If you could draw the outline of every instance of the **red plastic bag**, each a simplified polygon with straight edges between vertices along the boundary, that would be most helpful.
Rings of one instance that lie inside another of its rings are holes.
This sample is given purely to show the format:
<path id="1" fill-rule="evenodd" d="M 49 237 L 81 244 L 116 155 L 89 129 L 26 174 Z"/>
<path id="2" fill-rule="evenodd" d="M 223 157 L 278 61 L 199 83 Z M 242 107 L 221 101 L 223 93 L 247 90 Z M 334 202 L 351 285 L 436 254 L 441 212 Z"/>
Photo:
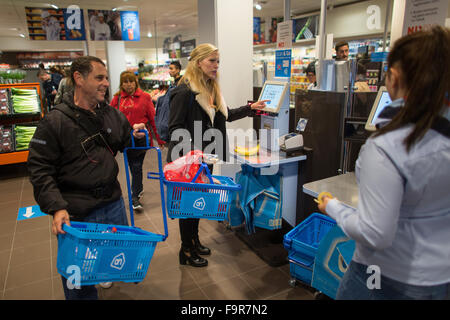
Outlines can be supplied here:
<path id="1" fill-rule="evenodd" d="M 198 150 L 193 150 L 184 156 L 179 158 L 173 162 L 169 163 L 164 166 L 163 170 L 166 180 L 170 181 L 187 182 L 191 182 L 197 173 L 202 163 L 203 157 L 203 153 Z M 208 178 L 204 170 L 203 170 L 195 182 L 196 183 L 210 183 Z"/>

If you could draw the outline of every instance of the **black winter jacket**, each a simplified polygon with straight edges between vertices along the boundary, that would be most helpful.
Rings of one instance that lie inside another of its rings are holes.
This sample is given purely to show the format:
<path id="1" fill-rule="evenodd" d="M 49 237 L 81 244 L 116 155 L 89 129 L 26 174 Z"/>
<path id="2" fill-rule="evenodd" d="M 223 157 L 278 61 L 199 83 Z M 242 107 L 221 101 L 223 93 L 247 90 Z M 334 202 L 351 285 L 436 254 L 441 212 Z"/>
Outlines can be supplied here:
<path id="1" fill-rule="evenodd" d="M 208 114 L 208 103 L 202 95 L 190 90 L 188 86 L 184 83 L 179 85 L 171 91 L 169 122 L 169 135 L 172 141 L 177 136 L 173 133 L 178 129 L 187 129 L 190 135 L 191 141 L 185 141 L 181 139 L 169 142 L 167 162 L 171 162 L 177 159 L 171 157 L 172 149 L 179 143 L 185 144 L 190 144 L 190 150 L 196 149 L 219 155 L 220 160 L 227 161 L 229 156 L 226 129 L 226 121 L 230 121 L 238 120 L 247 116 L 251 116 L 253 113 L 250 106 L 248 105 L 233 109 L 229 109 L 218 111 L 214 114 Z M 207 130 L 212 128 L 217 129 L 221 135 L 223 140 L 223 147 L 217 146 L 213 152 L 211 152 L 216 139 L 212 138 L 210 142 L 204 135 Z M 201 135 L 198 139 L 194 139 L 195 129 L 194 122 L 201 121 L 201 130 L 197 129 Z M 177 157 L 184 156 L 181 150 Z"/>
<path id="2" fill-rule="evenodd" d="M 116 152 L 121 151 L 131 143 L 131 127 L 126 117 L 119 111 L 104 103 L 95 110 L 96 114 L 80 108 L 73 104 L 73 92 L 63 96 L 63 103 L 71 108 L 85 121 L 91 121 L 102 129 L 106 141 L 110 148 L 105 145 L 101 146 L 92 139 L 87 139 L 90 135 L 74 121 L 59 110 L 53 110 L 44 117 L 40 122 L 30 143 L 28 160 L 27 164 L 30 176 L 30 180 L 34 188 L 34 196 L 42 211 L 51 214 L 62 209 L 66 209 L 73 220 L 81 220 L 93 210 L 119 199 L 122 193 L 117 177 L 119 168 L 115 158 Z"/>

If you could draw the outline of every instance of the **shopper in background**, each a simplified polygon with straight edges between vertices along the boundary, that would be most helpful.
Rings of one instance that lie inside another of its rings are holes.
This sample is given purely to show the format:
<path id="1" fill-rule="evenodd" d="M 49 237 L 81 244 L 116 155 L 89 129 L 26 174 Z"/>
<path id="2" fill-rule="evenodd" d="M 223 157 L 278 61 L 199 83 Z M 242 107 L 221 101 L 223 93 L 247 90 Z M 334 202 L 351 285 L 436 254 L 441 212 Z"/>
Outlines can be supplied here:
<path id="1" fill-rule="evenodd" d="M 174 85 L 176 86 L 181 78 L 181 77 L 180 73 L 182 68 L 180 62 L 178 61 L 172 61 L 169 65 L 169 72 L 170 76 L 174 79 Z"/>
<path id="2" fill-rule="evenodd" d="M 235 109 L 228 108 L 221 93 L 218 82 L 219 52 L 217 48 L 211 44 L 201 44 L 192 51 L 184 76 L 179 80 L 178 85 L 171 93 L 169 120 L 169 135 L 171 139 L 169 144 L 167 161 L 171 162 L 184 155 L 176 152 L 174 146 L 192 138 L 191 149 L 203 150 L 212 141 L 196 141 L 194 135 L 195 127 L 201 133 L 200 138 L 210 128 L 217 129 L 223 137 L 223 146 L 216 141 L 216 152 L 221 160 L 226 158 L 228 144 L 226 140 L 226 121 L 232 121 L 252 115 L 252 109 L 260 109 L 265 107 L 265 102 L 261 101 Z M 202 267 L 207 265 L 208 261 L 199 255 L 210 255 L 210 249 L 203 246 L 200 242 L 198 233 L 199 219 L 179 219 L 180 234 L 182 243 L 179 255 L 180 264 L 189 264 L 196 267 Z M 191 137 L 183 137 L 181 141 L 175 141 L 174 132 L 178 129 L 185 129 Z M 200 124 L 200 128 L 196 127 Z"/>
<path id="3" fill-rule="evenodd" d="M 65 76 L 62 78 L 60 83 L 59 84 L 58 90 L 54 100 L 54 104 L 56 105 L 62 102 L 62 99 L 65 93 L 73 90 L 73 86 L 70 75 L 70 67 L 66 68 L 65 67 L 64 74 Z"/>
<path id="4" fill-rule="evenodd" d="M 310 63 L 309 63 L 305 71 L 306 77 L 307 77 L 310 84 L 309 84 L 307 88 L 308 90 L 313 89 L 316 87 L 317 87 L 316 77 L 315 64 L 316 62 L 314 61 Z"/>
<path id="5" fill-rule="evenodd" d="M 179 61 L 172 61 L 169 66 L 169 72 L 170 76 L 174 78 L 174 83 L 170 85 L 164 95 L 158 97 L 156 104 L 156 110 L 155 121 L 159 136 L 166 142 L 169 142 L 170 139 L 169 134 L 169 129 L 168 124 L 169 120 L 170 100 L 171 91 L 176 87 L 181 77 L 180 73 L 182 68 Z"/>
<path id="6" fill-rule="evenodd" d="M 46 70 L 40 69 L 37 74 L 37 76 L 41 82 L 43 88 L 47 103 L 47 106 L 49 111 L 53 108 L 54 104 L 54 100 L 57 93 L 58 88 L 58 84 L 54 82 L 54 81 L 51 76 Z"/>
<path id="7" fill-rule="evenodd" d="M 344 41 L 340 41 L 342 42 L 338 42 L 335 46 L 336 56 L 335 60 L 338 61 L 346 61 L 348 60 L 349 52 L 349 46 L 348 42 Z"/>
<path id="8" fill-rule="evenodd" d="M 163 148 L 165 143 L 159 136 L 156 129 L 154 117 L 155 117 L 155 110 L 150 95 L 139 88 L 138 80 L 135 74 L 129 71 L 123 71 L 120 76 L 120 90 L 114 96 L 111 102 L 111 106 L 120 110 L 125 115 L 132 126 L 137 125 L 148 128 L 150 146 L 153 146 L 153 136 L 149 127 L 149 123 L 160 148 Z M 131 150 L 127 152 L 132 179 L 132 205 L 134 209 L 139 211 L 143 209 L 140 199 L 143 194 L 143 173 L 142 168 L 146 152 L 146 150 Z M 136 146 L 145 146 L 145 139 L 136 141 Z"/>
<path id="9" fill-rule="evenodd" d="M 319 209 L 334 218 L 345 233 L 356 241 L 356 251 L 338 290 L 337 299 L 441 299 L 450 298 L 450 199 L 449 195 L 450 185 L 450 73 L 441 70 L 450 70 L 450 30 L 436 25 L 428 31 L 413 33 L 397 40 L 389 54 L 386 86 L 393 103 L 378 116 L 386 122 L 380 124 L 380 128 L 363 146 L 356 164 L 356 172 L 359 188 L 358 209 L 351 209 L 335 199 L 324 197 Z M 368 266 L 377 266 L 381 274 L 376 275 L 380 280 L 378 288 L 369 289 L 367 284 L 374 272 L 368 270 Z"/>
<path id="10" fill-rule="evenodd" d="M 62 104 L 56 107 L 40 121 L 29 147 L 28 168 L 30 179 L 34 189 L 34 197 L 42 211 L 53 216 L 52 230 L 53 234 L 64 234 L 63 224 L 70 225 L 70 220 L 109 224 L 124 225 L 128 224 L 121 188 L 117 178 L 119 169 L 115 155 L 131 144 L 131 127 L 125 116 L 117 110 L 104 103 L 104 96 L 109 84 L 105 65 L 98 57 L 84 56 L 74 60 L 71 66 L 71 78 L 75 91 L 65 93 Z M 83 286 L 79 289 L 68 289 L 66 279 L 62 277 L 63 286 L 66 299 L 98 299 L 96 286 Z M 135 138 L 142 139 L 146 134 L 137 131 L 144 125 L 135 125 L 133 133 Z"/>
<path id="11" fill-rule="evenodd" d="M 51 76 L 53 82 L 57 85 L 57 90 L 59 87 L 59 85 L 61 81 L 64 76 L 62 69 L 59 66 L 55 65 L 56 66 L 51 66 L 49 69 Z"/>

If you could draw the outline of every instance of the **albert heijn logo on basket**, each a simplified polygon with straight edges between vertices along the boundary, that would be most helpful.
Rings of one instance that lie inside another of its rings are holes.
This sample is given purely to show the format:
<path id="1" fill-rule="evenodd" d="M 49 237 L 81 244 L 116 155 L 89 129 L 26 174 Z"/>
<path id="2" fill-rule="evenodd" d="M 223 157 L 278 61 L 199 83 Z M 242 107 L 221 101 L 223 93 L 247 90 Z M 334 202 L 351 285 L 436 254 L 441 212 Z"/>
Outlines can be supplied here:
<path id="1" fill-rule="evenodd" d="M 110 267 L 111 267 L 118 270 L 122 270 L 124 266 L 126 261 L 125 256 L 126 255 L 122 252 L 114 257 L 111 262 Z"/>
<path id="2" fill-rule="evenodd" d="M 196 209 L 203 211 L 205 209 L 206 205 L 205 199 L 202 197 L 194 201 L 193 207 Z"/>

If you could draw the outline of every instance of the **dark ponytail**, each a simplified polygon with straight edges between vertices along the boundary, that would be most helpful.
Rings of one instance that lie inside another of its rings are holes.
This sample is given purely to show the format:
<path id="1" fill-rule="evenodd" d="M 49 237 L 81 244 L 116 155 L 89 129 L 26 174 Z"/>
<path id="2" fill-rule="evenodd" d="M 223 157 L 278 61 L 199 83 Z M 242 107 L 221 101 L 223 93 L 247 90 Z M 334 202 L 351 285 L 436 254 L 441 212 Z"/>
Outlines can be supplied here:
<path id="1" fill-rule="evenodd" d="M 439 26 L 434 26 L 430 30 L 414 33 L 403 37 L 397 40 L 388 57 L 388 70 L 395 65 L 400 68 L 402 75 L 402 80 L 406 88 L 405 105 L 397 115 L 385 126 L 376 132 L 373 136 L 379 136 L 402 127 L 410 123 L 414 123 L 414 128 L 404 141 L 408 152 L 413 144 L 422 138 L 430 128 L 433 122 L 441 113 L 445 105 L 446 96 L 450 90 L 450 30 Z"/>

